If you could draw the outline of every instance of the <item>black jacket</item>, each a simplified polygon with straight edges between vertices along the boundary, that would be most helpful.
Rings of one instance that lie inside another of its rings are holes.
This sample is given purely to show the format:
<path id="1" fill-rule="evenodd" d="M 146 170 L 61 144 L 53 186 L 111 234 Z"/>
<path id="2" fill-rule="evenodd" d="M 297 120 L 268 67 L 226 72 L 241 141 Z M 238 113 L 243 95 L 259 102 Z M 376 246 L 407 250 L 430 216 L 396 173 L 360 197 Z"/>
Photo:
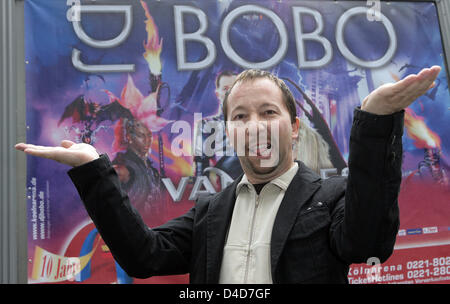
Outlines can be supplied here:
<path id="1" fill-rule="evenodd" d="M 298 172 L 287 189 L 276 217 L 271 238 L 271 260 L 273 283 L 346 283 L 349 265 L 353 263 L 365 263 L 369 257 L 377 257 L 383 263 L 392 253 L 399 225 L 399 213 L 397 199 L 401 181 L 402 140 L 404 112 L 381 116 L 371 114 L 356 109 L 350 138 L 349 177 L 333 177 L 323 180 L 300 162 Z M 97 160 L 69 170 L 69 175 L 75 184 L 89 214 L 116 260 L 129 275 L 139 278 L 160 275 L 190 273 L 190 283 L 218 283 L 224 244 L 235 201 L 235 189 L 240 177 L 220 193 L 198 199 L 194 207 L 185 214 L 157 228 L 149 229 L 130 204 L 126 193 L 121 190 L 118 178 L 107 156 L 103 155 Z"/>

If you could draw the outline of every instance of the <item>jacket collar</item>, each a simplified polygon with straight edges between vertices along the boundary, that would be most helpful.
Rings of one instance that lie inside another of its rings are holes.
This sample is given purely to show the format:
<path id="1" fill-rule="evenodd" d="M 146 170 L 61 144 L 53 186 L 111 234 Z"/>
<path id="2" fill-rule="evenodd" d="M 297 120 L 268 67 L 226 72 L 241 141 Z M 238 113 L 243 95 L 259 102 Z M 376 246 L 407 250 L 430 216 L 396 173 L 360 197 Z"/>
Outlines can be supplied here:
<path id="1" fill-rule="evenodd" d="M 297 162 L 299 167 L 297 172 L 286 191 L 275 219 L 271 240 L 271 260 L 272 274 L 274 274 L 278 261 L 287 239 L 289 233 L 294 225 L 298 212 L 303 204 L 308 200 L 319 187 L 320 183 L 316 182 L 321 179 L 301 162 Z M 207 283 L 218 283 L 219 278 L 224 246 L 236 199 L 236 189 L 244 174 L 241 174 L 234 182 L 221 192 L 213 196 L 210 201 L 207 219 L 206 264 L 206 279 Z"/>
<path id="2" fill-rule="evenodd" d="M 277 186 L 279 188 L 284 191 L 286 191 L 291 181 L 298 171 L 298 163 L 294 163 L 294 165 L 288 170 L 283 174 L 267 183 L 270 183 Z M 249 187 L 253 187 L 253 186 L 248 180 L 245 174 L 244 174 L 241 179 L 239 183 L 237 185 L 236 192 L 236 196 L 238 196 L 241 189 L 241 188 L 245 186 Z"/>

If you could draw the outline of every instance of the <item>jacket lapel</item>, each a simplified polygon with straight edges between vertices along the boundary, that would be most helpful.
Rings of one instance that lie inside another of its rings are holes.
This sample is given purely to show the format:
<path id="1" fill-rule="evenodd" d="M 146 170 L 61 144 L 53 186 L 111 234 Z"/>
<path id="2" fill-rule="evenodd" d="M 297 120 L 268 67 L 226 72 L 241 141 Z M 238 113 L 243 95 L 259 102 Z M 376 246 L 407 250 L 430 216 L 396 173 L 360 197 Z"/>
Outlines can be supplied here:
<path id="1" fill-rule="evenodd" d="M 296 220 L 296 218 L 300 209 L 310 198 L 317 190 L 320 186 L 319 177 L 302 163 L 298 161 L 299 168 L 297 173 L 294 177 L 286 191 L 285 195 L 281 203 L 277 214 L 275 220 L 272 232 L 271 241 L 271 267 L 272 277 L 274 278 L 276 268 L 281 254 L 289 234 Z"/>
<path id="2" fill-rule="evenodd" d="M 241 175 L 228 187 L 213 197 L 210 203 L 207 217 L 206 268 L 206 279 L 207 283 L 218 283 L 219 279 L 223 250 L 228 229 L 230 223 L 235 203 L 236 197 L 235 193 L 237 185 L 243 176 Z"/>

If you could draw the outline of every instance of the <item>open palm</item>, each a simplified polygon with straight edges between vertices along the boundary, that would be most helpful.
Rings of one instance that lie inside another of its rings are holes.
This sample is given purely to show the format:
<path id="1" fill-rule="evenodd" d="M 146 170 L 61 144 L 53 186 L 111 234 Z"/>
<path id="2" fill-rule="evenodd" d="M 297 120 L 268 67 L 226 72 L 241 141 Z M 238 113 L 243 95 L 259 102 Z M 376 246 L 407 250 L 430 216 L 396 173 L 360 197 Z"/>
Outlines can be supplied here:
<path id="1" fill-rule="evenodd" d="M 441 69 L 439 66 L 432 66 L 434 67 L 422 69 L 418 74 L 412 74 L 401 80 L 395 83 L 384 84 L 369 94 L 362 103 L 361 109 L 374 114 L 383 115 L 394 113 L 406 108 L 418 98 L 424 94 L 435 85 L 434 83 Z"/>
<path id="2" fill-rule="evenodd" d="M 51 147 L 53 146 L 41 146 L 30 144 L 20 143 L 15 145 L 16 149 L 24 152 L 30 155 L 51 159 L 56 161 L 73 167 L 81 165 L 96 159 L 100 156 L 99 155 L 94 147 L 90 145 L 83 143 L 78 143 L 78 144 L 68 140 L 64 140 L 61 142 L 61 146 Z"/>

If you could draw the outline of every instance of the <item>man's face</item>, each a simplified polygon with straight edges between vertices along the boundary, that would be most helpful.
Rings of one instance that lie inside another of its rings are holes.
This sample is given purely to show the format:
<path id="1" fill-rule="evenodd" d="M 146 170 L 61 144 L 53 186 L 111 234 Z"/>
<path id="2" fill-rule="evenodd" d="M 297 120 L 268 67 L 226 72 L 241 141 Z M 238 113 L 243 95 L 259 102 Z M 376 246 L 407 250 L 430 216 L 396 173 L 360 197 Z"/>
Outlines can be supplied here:
<path id="1" fill-rule="evenodd" d="M 298 136 L 299 121 L 292 122 L 287 108 L 283 100 L 283 96 L 280 88 L 270 80 L 265 78 L 261 78 L 236 84 L 228 98 L 228 113 L 227 131 L 232 140 L 234 148 L 238 154 L 242 167 L 251 183 L 260 183 L 269 181 L 281 175 L 293 165 L 292 143 Z M 239 153 L 243 148 L 238 146 L 243 137 L 238 135 L 241 129 L 245 129 L 245 154 Z M 260 134 L 267 136 L 267 141 L 261 140 Z M 269 158 L 278 160 L 274 163 L 266 162 Z M 234 128 L 232 127 L 243 123 L 245 128 L 240 127 Z M 254 136 L 257 129 L 258 136 Z"/>
<path id="2" fill-rule="evenodd" d="M 218 85 L 215 91 L 216 95 L 216 96 L 220 102 L 221 107 L 225 96 L 226 92 L 230 89 L 234 81 L 237 76 L 235 75 L 224 76 L 226 75 L 222 76 L 221 76 L 219 80 Z"/>
<path id="3" fill-rule="evenodd" d="M 143 123 L 139 122 L 137 122 L 134 128 L 134 132 L 130 132 L 129 141 L 130 146 L 138 155 L 142 157 L 147 156 L 147 155 L 152 143 L 152 134 L 147 127 Z"/>

